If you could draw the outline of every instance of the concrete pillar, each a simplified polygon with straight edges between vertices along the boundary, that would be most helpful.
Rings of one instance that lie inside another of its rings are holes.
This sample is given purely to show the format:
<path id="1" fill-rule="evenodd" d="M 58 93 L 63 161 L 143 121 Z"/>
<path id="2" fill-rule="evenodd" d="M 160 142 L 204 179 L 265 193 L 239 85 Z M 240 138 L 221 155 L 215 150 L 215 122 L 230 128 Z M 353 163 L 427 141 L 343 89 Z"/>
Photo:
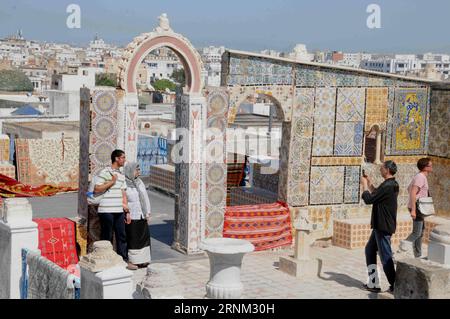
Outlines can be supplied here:
<path id="1" fill-rule="evenodd" d="M 20 299 L 20 287 L 22 272 L 21 253 L 22 249 L 38 250 L 38 225 L 32 221 L 32 208 L 27 199 L 6 199 L 3 204 L 0 222 L 0 299 Z"/>
<path id="2" fill-rule="evenodd" d="M 382 164 L 381 157 L 382 138 L 382 134 L 381 132 L 377 132 L 376 139 L 376 149 L 375 164 Z"/>
<path id="3" fill-rule="evenodd" d="M 317 275 L 319 270 L 319 260 L 310 258 L 310 247 L 314 240 L 312 233 L 313 227 L 308 218 L 308 209 L 300 209 L 299 218 L 295 225 L 296 238 L 295 247 L 295 252 L 294 257 L 289 256 L 287 257 L 280 257 L 279 267 L 281 271 L 293 276 L 298 277 L 310 276 Z"/>
<path id="4" fill-rule="evenodd" d="M 94 244 L 93 252 L 82 258 L 79 264 L 81 269 L 81 299 L 132 299 L 133 289 L 132 272 L 126 269 L 127 265 L 119 255 L 114 252 L 111 243 L 107 241 L 99 241 Z"/>

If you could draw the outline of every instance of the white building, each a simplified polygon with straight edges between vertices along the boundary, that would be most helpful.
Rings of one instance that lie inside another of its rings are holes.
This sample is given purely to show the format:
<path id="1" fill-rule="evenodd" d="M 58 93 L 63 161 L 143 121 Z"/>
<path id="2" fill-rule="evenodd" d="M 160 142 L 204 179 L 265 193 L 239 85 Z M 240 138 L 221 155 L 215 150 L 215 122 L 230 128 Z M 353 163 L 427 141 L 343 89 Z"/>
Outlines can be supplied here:
<path id="1" fill-rule="evenodd" d="M 371 59 L 371 54 L 363 53 L 343 53 L 343 58 L 342 60 L 338 62 L 338 65 L 356 68 L 360 68 L 361 64 L 362 61 Z"/>
<path id="2" fill-rule="evenodd" d="M 148 79 L 147 83 L 151 83 L 157 80 L 165 79 L 172 80 L 171 77 L 174 71 L 178 70 L 183 68 L 181 63 L 177 56 L 169 49 L 165 48 L 161 48 L 148 55 L 144 62 L 147 67 L 147 75 Z"/>
<path id="3" fill-rule="evenodd" d="M 206 47 L 201 50 L 201 55 L 205 70 L 203 74 L 204 82 L 206 86 L 213 86 L 217 87 L 220 86 L 221 82 L 222 64 L 221 66 L 222 56 L 226 50 L 224 46 L 219 47 L 209 46 L 211 47 Z"/>
<path id="4" fill-rule="evenodd" d="M 50 89 L 50 82 L 48 78 L 48 72 L 46 68 L 28 67 L 21 67 L 20 69 L 25 73 L 32 83 L 33 85 L 34 91 L 41 94 L 46 90 Z"/>
<path id="5" fill-rule="evenodd" d="M 297 44 L 294 48 L 292 52 L 288 54 L 288 58 L 298 61 L 303 62 L 310 62 L 314 61 L 315 55 L 316 54 L 309 54 L 307 50 L 306 45 L 302 44 Z"/>
<path id="6" fill-rule="evenodd" d="M 439 77 L 443 80 L 449 78 L 450 72 L 450 56 L 446 55 L 428 53 L 421 56 L 408 54 L 404 55 L 396 55 L 392 58 L 370 59 L 361 61 L 361 67 L 368 70 L 412 76 L 421 76 L 421 77 L 429 75 L 436 79 Z"/>
<path id="7" fill-rule="evenodd" d="M 52 84 L 51 86 L 53 90 L 66 91 L 78 91 L 83 87 L 87 88 L 92 89 L 96 86 L 96 74 L 101 73 L 102 69 L 90 67 L 79 67 L 77 73 L 78 74 L 56 74 L 52 76 Z"/>
<path id="8" fill-rule="evenodd" d="M 275 50 L 267 49 L 268 50 L 263 50 L 260 52 L 261 54 L 270 56 L 275 57 L 281 57 L 282 53 Z"/>

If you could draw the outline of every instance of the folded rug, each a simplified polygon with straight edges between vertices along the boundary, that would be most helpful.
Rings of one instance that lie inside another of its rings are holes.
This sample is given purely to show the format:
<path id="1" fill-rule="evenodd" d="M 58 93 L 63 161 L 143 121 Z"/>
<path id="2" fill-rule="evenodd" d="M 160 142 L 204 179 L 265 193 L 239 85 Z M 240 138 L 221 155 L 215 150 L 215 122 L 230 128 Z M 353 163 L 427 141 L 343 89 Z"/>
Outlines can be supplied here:
<path id="1" fill-rule="evenodd" d="M 28 292 L 27 299 L 75 299 L 75 288 L 74 284 L 76 279 L 74 275 L 71 274 L 57 265 L 35 252 L 28 252 L 27 257 L 28 271 L 29 275 L 28 282 Z"/>
<path id="2" fill-rule="evenodd" d="M 32 186 L 23 184 L 7 176 L 0 174 L 0 197 L 10 198 L 21 197 L 42 197 L 53 196 L 59 193 L 72 192 L 77 191 L 77 189 L 73 188 L 58 187 L 50 185 L 44 185 L 37 187 Z"/>
<path id="3" fill-rule="evenodd" d="M 223 237 L 228 238 L 244 239 L 250 241 L 255 247 L 255 251 L 261 251 L 291 245 L 292 243 L 292 229 L 289 209 L 286 204 L 279 202 L 273 204 L 251 205 L 227 207 L 224 220 Z"/>

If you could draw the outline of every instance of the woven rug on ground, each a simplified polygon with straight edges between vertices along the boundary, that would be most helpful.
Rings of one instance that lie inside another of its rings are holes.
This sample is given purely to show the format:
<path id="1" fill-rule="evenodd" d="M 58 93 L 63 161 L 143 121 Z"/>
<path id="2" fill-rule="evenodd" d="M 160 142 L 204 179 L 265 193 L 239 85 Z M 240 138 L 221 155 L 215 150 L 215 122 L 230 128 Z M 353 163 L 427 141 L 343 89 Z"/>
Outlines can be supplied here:
<path id="1" fill-rule="evenodd" d="M 258 205 L 252 205 L 228 207 L 227 206 L 224 221 L 223 237 L 247 240 L 251 242 L 255 247 L 255 251 L 262 251 L 287 246 L 292 244 L 292 238 L 291 221 L 289 209 L 286 204 L 277 201 L 277 203 Z"/>
<path id="2" fill-rule="evenodd" d="M 78 258 L 76 250 L 75 231 L 75 226 L 73 222 L 65 218 L 51 218 L 47 219 L 33 219 L 34 222 L 38 224 L 39 243 L 38 246 L 42 256 L 53 262 L 62 268 L 66 269 L 67 267 L 78 263 Z"/>
<path id="3" fill-rule="evenodd" d="M 53 196 L 59 193 L 73 192 L 77 190 L 76 188 L 57 187 L 50 185 L 43 185 L 36 187 L 30 185 L 26 185 L 19 182 L 7 176 L 0 174 L 0 197 L 10 198 L 21 197 L 44 197 Z"/>

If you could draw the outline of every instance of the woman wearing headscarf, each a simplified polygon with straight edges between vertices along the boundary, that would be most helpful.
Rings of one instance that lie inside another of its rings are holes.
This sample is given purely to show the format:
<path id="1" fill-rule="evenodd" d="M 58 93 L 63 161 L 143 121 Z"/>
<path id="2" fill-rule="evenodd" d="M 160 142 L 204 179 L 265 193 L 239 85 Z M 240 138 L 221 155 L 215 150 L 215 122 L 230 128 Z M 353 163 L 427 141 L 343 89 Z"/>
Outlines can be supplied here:
<path id="1" fill-rule="evenodd" d="M 147 267 L 151 260 L 150 239 L 150 234 L 147 220 L 150 216 L 151 209 L 150 202 L 145 185 L 139 177 L 140 175 L 140 169 L 138 163 L 130 162 L 125 165 L 124 170 L 124 174 L 126 178 L 128 206 L 131 214 L 131 224 L 126 225 L 126 229 L 128 250 L 129 263 L 143 267 Z"/>

